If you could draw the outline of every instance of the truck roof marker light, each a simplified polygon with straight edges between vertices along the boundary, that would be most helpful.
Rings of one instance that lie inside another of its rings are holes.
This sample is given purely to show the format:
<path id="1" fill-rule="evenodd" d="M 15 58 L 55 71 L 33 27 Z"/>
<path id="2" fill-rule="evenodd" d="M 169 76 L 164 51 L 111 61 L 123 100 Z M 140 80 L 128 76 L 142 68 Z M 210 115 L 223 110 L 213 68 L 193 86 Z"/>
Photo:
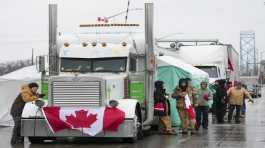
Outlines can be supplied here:
<path id="1" fill-rule="evenodd" d="M 98 24 L 80 24 L 79 27 L 114 27 L 112 26 L 119 27 L 119 26 L 126 27 L 134 27 L 132 26 L 137 27 L 141 25 L 139 24 L 117 24 L 119 23 L 115 24 L 117 23 L 101 24 L 102 23 Z"/>
<path id="2" fill-rule="evenodd" d="M 106 47 L 107 46 L 106 42 L 103 42 L 101 43 L 102 47 Z"/>
<path id="3" fill-rule="evenodd" d="M 96 42 L 92 42 L 91 44 L 94 48 L 97 44 Z"/>
<path id="4" fill-rule="evenodd" d="M 84 42 L 82 44 L 83 47 L 87 47 L 88 43 Z"/>
<path id="5" fill-rule="evenodd" d="M 122 42 L 122 46 L 124 47 L 128 45 L 127 44 L 126 42 Z"/>
<path id="6" fill-rule="evenodd" d="M 67 42 L 65 42 L 64 45 L 65 47 L 69 47 L 71 45 Z"/>

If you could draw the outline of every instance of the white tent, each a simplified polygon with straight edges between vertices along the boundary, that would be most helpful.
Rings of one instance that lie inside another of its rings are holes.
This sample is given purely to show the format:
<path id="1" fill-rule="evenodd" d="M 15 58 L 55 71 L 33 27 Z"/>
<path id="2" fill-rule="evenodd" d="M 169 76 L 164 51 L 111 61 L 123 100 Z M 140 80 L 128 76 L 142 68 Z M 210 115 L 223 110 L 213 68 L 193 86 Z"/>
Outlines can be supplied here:
<path id="1" fill-rule="evenodd" d="M 38 71 L 37 72 L 36 66 L 30 66 L 28 67 L 22 68 L 18 70 L 0 77 L 0 97 L 1 95 L 0 104 L 0 126 L 9 126 L 13 125 L 12 118 L 10 115 L 10 109 L 13 102 L 19 93 L 21 85 L 24 84 L 30 83 L 31 82 L 35 82 L 40 83 L 41 75 Z"/>

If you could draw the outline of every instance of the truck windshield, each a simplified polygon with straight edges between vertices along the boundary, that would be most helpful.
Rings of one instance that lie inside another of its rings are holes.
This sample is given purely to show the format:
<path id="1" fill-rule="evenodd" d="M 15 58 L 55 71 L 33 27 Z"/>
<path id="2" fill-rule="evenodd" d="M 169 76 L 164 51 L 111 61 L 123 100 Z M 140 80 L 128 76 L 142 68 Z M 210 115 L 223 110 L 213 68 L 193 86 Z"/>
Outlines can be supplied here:
<path id="1" fill-rule="evenodd" d="M 61 71 L 64 72 L 79 72 L 83 73 L 90 72 L 125 72 L 126 70 L 127 58 L 125 57 L 121 57 L 117 58 L 97 58 L 93 59 L 77 58 L 61 58 Z"/>
<path id="2" fill-rule="evenodd" d="M 215 66 L 195 66 L 195 67 L 200 69 L 208 73 L 210 78 L 217 78 L 218 76 L 217 67 Z"/>
<path id="3" fill-rule="evenodd" d="M 92 64 L 93 70 L 91 71 L 96 72 L 124 72 L 126 69 L 126 64 L 127 58 L 103 58 L 105 59 L 101 58 L 103 59 L 94 59 Z"/>
<path id="4" fill-rule="evenodd" d="M 87 59 L 75 58 L 61 58 L 61 71 L 64 72 L 83 72 L 81 73 L 87 72 L 91 72 L 91 60 Z"/>

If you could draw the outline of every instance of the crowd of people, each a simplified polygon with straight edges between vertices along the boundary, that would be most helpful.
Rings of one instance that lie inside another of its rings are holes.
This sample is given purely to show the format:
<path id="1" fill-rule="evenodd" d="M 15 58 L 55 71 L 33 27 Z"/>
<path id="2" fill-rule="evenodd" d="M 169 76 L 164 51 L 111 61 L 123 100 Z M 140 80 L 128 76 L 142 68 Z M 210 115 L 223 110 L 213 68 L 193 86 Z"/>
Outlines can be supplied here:
<path id="1" fill-rule="evenodd" d="M 176 134 L 177 132 L 172 128 L 170 114 L 170 104 L 169 97 L 176 100 L 176 107 L 181 123 L 181 128 L 182 134 L 195 133 L 202 127 L 206 131 L 208 128 L 208 117 L 210 110 L 217 120 L 217 123 L 221 124 L 225 122 L 224 118 L 228 109 L 228 118 L 227 123 L 232 123 L 233 116 L 236 123 L 240 123 L 240 116 L 245 113 L 245 107 L 243 107 L 246 97 L 252 102 L 254 102 L 247 90 L 243 87 L 241 82 L 235 82 L 233 86 L 232 83 L 225 80 L 217 80 L 214 85 L 214 92 L 209 89 L 208 82 L 204 81 L 200 82 L 200 88 L 196 89 L 192 86 L 192 81 L 190 78 L 180 79 L 178 84 L 174 90 L 172 94 L 167 94 L 164 85 L 163 81 L 155 81 L 154 104 L 154 114 L 159 117 L 160 127 L 160 134 Z M 236 110 L 236 114 L 234 115 L 234 110 Z M 214 102 L 212 106 L 210 102 Z"/>

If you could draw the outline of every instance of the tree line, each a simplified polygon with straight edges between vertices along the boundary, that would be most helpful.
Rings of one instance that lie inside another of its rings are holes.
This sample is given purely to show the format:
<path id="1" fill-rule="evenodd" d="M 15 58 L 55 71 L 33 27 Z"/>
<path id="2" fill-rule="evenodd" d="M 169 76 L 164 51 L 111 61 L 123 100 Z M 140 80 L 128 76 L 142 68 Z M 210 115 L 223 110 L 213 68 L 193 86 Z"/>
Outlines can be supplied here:
<path id="1" fill-rule="evenodd" d="M 15 71 L 21 68 L 29 66 L 33 64 L 31 59 L 28 59 L 24 60 L 20 60 L 8 62 L 0 63 L 0 76 L 4 75 L 11 72 Z"/>

